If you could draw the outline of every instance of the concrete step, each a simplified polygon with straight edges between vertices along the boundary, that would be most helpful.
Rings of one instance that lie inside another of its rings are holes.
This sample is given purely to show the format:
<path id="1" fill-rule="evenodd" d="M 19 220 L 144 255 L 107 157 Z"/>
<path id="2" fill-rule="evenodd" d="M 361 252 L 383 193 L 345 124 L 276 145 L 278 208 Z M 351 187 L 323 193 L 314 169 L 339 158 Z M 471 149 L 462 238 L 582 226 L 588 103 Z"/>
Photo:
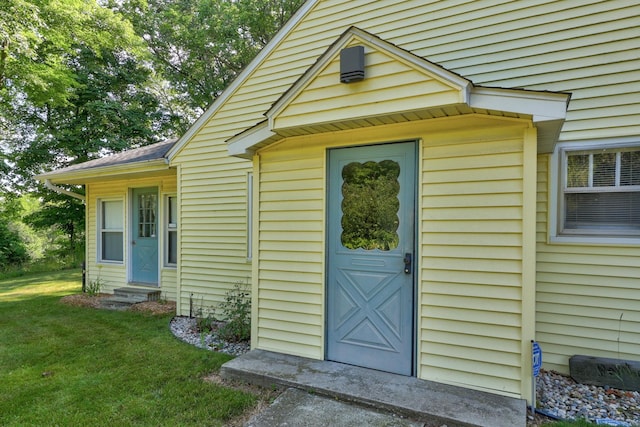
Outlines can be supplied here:
<path id="1" fill-rule="evenodd" d="M 132 303 L 144 302 L 151 301 L 155 301 L 159 300 L 161 294 L 160 290 L 146 289 L 138 288 L 125 287 L 121 288 L 114 289 L 114 298 L 117 298 L 122 301 L 129 301 Z"/>
<path id="2" fill-rule="evenodd" d="M 126 310 L 130 308 L 134 303 L 130 301 L 121 299 L 114 297 L 110 298 L 105 298 L 100 301 L 100 307 L 105 309 L 114 310 Z"/>
<path id="3" fill-rule="evenodd" d="M 411 419 L 423 421 L 428 425 L 503 427 L 526 427 L 526 404 L 524 400 L 394 374 L 328 361 L 317 360 L 260 350 L 253 350 L 222 365 L 220 373 L 223 378 L 248 382 L 267 387 L 275 385 L 297 388 L 362 406 L 405 416 Z"/>

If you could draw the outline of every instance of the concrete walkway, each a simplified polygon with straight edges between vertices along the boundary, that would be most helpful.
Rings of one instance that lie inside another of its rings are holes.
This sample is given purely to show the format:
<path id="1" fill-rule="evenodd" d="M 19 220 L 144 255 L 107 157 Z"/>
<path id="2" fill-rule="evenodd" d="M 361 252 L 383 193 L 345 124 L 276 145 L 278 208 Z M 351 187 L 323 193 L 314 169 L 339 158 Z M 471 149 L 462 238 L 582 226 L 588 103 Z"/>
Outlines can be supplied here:
<path id="1" fill-rule="evenodd" d="M 402 419 L 392 414 L 418 421 L 419 425 L 452 427 L 457 426 L 522 427 L 526 426 L 526 401 L 473 390 L 332 362 L 314 360 L 260 350 L 254 350 L 224 364 L 220 372 L 223 378 L 245 381 L 267 387 L 274 385 L 296 388 L 313 393 L 321 399 L 330 397 L 314 404 L 312 396 L 307 398 L 303 393 L 297 411 L 292 410 L 296 404 L 277 405 L 278 400 L 267 411 L 263 420 L 254 420 L 248 424 L 256 427 L 285 425 L 296 426 L 335 425 L 355 425 L 351 423 L 327 423 L 326 418 L 333 414 L 345 421 L 349 411 L 373 410 L 378 414 L 385 414 L 387 423 L 356 423 L 360 425 L 417 425 L 413 424 L 395 424 Z M 313 408 L 322 421 L 319 425 L 311 423 L 312 417 L 309 410 Z M 338 400 L 339 406 L 328 405 L 327 400 Z M 354 415 L 365 417 L 366 412 Z"/>

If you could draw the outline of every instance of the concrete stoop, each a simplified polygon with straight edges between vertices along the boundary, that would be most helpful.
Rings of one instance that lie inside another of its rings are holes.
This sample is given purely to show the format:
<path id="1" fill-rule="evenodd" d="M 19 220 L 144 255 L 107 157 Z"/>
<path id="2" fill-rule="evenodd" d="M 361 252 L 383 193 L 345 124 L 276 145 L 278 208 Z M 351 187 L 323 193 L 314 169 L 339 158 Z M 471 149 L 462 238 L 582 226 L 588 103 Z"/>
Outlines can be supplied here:
<path id="1" fill-rule="evenodd" d="M 275 385 L 296 388 L 342 401 L 399 415 L 423 422 L 427 425 L 505 427 L 526 427 L 526 402 L 522 400 L 464 388 L 348 365 L 327 361 L 321 361 L 260 350 L 254 350 L 225 363 L 219 372 L 223 378 L 248 382 L 266 387 Z"/>
<path id="2" fill-rule="evenodd" d="M 101 307 L 118 310 L 121 309 L 126 309 L 132 305 L 137 303 L 160 300 L 161 290 L 138 288 L 124 287 L 120 288 L 114 289 L 113 297 L 105 298 L 101 303 Z"/>

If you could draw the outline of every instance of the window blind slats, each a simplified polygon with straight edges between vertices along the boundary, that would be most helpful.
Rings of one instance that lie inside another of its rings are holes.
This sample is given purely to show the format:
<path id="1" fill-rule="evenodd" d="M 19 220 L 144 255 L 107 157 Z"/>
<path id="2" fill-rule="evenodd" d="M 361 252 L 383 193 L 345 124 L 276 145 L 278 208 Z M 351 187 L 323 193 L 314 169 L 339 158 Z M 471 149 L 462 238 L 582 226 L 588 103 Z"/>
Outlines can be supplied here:
<path id="1" fill-rule="evenodd" d="M 596 233 L 600 234 L 608 232 L 613 235 L 640 234 L 640 183 L 640 149 L 636 148 L 613 149 L 573 152 L 567 152 L 565 166 L 564 217 L 563 230 L 569 232 Z"/>

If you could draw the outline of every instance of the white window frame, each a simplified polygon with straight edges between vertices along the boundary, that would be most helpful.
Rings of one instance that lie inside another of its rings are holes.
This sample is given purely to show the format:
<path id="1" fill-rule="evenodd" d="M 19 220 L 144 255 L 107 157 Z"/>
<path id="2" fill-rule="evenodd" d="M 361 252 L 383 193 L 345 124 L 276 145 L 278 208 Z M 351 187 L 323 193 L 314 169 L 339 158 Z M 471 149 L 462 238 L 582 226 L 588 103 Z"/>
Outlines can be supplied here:
<path id="1" fill-rule="evenodd" d="M 177 268 L 178 250 L 178 229 L 179 225 L 178 220 L 178 198 L 176 194 L 164 194 L 164 246 L 164 254 L 163 258 L 165 267 L 173 268 Z M 169 258 L 170 252 L 170 241 L 169 237 L 170 233 L 175 233 L 176 245 L 176 262 L 170 262 Z M 170 211 L 172 202 L 175 206 L 175 216 L 173 219 Z"/>
<path id="2" fill-rule="evenodd" d="M 548 190 L 549 194 L 548 219 L 548 243 L 600 244 L 605 245 L 640 245 L 640 234 L 625 235 L 620 233 L 611 233 L 604 230 L 563 230 L 565 210 L 564 203 L 564 190 L 566 182 L 566 154 L 573 152 L 602 150 L 606 149 L 617 150 L 628 148 L 640 148 L 640 138 L 615 138 L 617 139 L 583 141 L 577 142 L 566 142 L 558 143 L 554 152 L 551 157 L 550 165 Z"/>
<path id="3" fill-rule="evenodd" d="M 96 250 L 97 262 L 103 264 L 112 264 L 123 265 L 126 256 L 125 247 L 125 228 L 126 220 L 125 213 L 126 211 L 125 200 L 122 196 L 121 198 L 102 198 L 97 200 L 97 235 Z M 121 233 L 122 255 L 123 260 L 115 260 L 105 259 L 103 255 L 103 232 L 117 232 Z M 105 228 L 104 207 L 104 203 L 110 203 L 113 202 L 121 202 L 121 228 Z"/>

